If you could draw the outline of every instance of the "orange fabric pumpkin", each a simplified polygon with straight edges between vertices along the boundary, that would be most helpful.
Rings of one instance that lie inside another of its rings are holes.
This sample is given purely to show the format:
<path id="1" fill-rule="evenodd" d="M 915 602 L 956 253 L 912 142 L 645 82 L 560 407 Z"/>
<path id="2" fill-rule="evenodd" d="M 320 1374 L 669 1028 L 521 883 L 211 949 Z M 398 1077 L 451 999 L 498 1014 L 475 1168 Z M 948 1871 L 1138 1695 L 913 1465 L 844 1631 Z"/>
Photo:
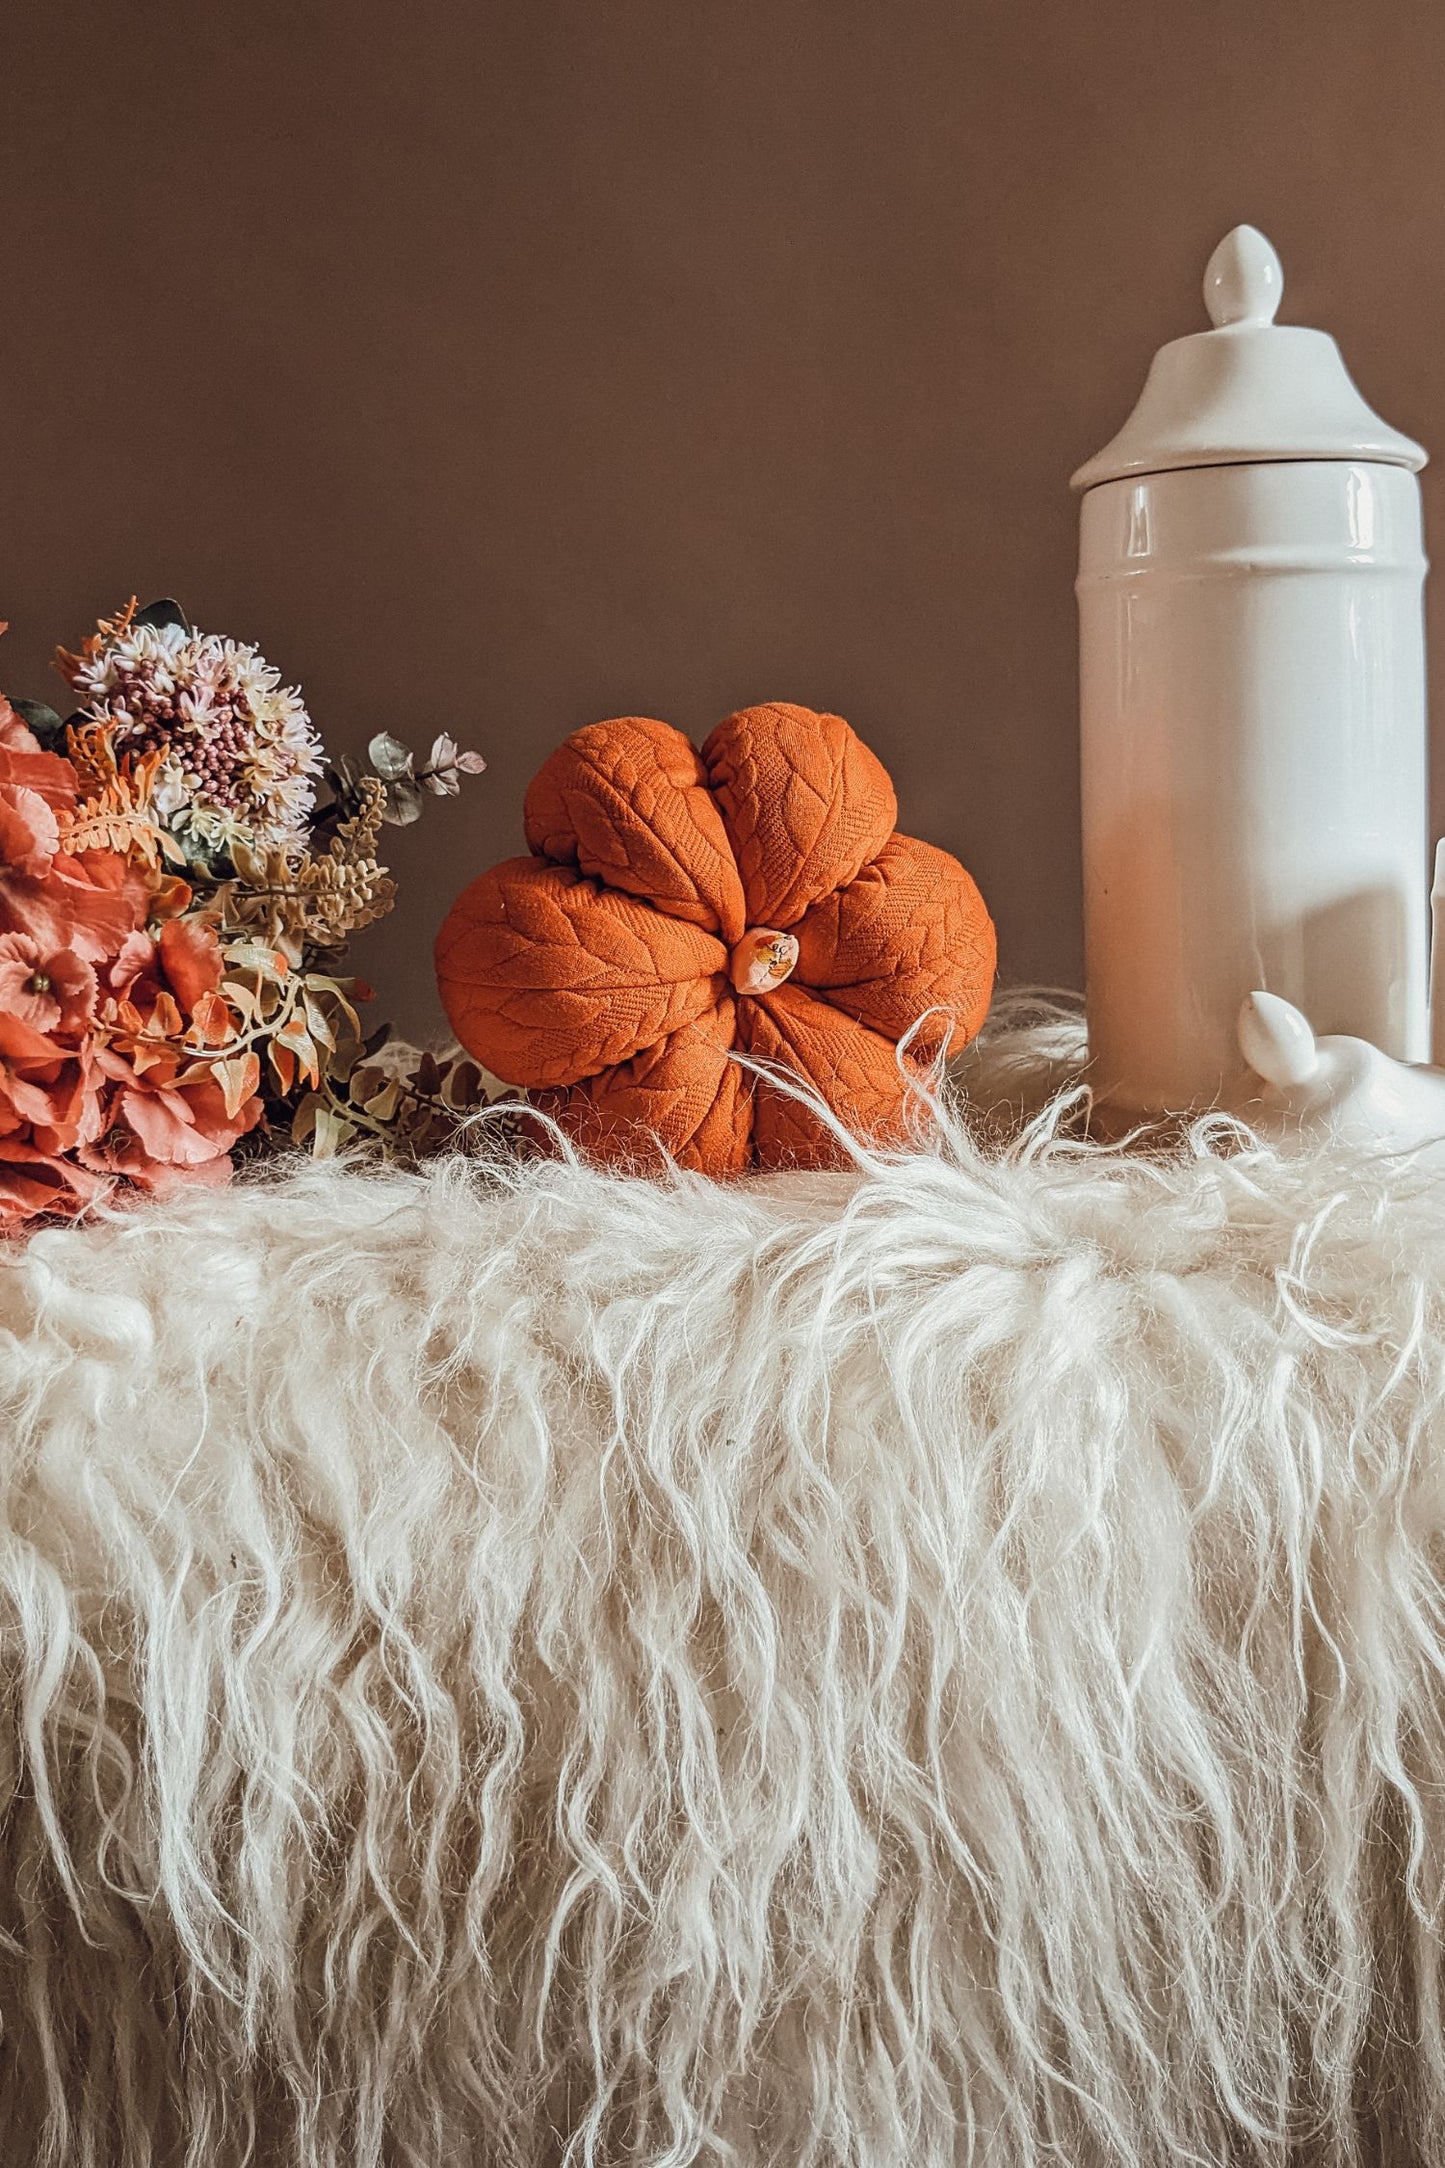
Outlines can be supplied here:
<path id="1" fill-rule="evenodd" d="M 525 797 L 525 836 L 534 856 L 501 863 L 465 890 L 443 925 L 435 949 L 442 999 L 460 1043 L 503 1080 L 529 1088 L 583 1145 L 609 1160 L 642 1160 L 655 1137 L 680 1164 L 713 1173 L 836 1162 L 835 1140 L 808 1109 L 728 1058 L 734 1049 L 799 1071 L 854 1132 L 893 1141 L 902 1138 L 908 1086 L 896 1041 L 926 1016 L 909 1052 L 923 1060 L 974 1035 L 988 1010 L 995 965 L 995 930 L 972 878 L 948 853 L 895 832 L 896 796 L 883 766 L 840 717 L 771 704 L 738 712 L 715 729 L 701 751 L 664 722 L 629 716 L 578 730 L 542 767 Z"/>

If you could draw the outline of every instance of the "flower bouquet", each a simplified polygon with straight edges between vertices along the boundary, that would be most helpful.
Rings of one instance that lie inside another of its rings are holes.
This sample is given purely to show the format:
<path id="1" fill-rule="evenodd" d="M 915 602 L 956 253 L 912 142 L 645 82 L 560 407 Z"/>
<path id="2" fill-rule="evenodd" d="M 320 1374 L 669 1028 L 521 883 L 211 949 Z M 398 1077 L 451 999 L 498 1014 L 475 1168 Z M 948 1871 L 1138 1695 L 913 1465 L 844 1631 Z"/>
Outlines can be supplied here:
<path id="1" fill-rule="evenodd" d="M 197 631 L 173 601 L 138 611 L 133 603 L 57 663 L 77 705 L 66 719 L 44 704 L 0 699 L 0 1227 L 78 1211 L 116 1182 L 154 1193 L 181 1182 L 222 1182 L 259 1139 L 289 1139 L 323 1156 L 356 1139 L 408 1156 L 454 1140 L 461 1118 L 486 1096 L 477 1065 L 393 1047 L 386 1028 L 367 1036 L 358 1011 L 370 991 L 341 968 L 349 937 L 390 910 L 396 892 L 377 856 L 383 824 L 416 819 L 428 795 L 450 795 L 485 763 L 441 735 L 423 765 L 389 733 L 372 740 L 369 771 L 327 757 L 300 696 L 253 647 Z"/>

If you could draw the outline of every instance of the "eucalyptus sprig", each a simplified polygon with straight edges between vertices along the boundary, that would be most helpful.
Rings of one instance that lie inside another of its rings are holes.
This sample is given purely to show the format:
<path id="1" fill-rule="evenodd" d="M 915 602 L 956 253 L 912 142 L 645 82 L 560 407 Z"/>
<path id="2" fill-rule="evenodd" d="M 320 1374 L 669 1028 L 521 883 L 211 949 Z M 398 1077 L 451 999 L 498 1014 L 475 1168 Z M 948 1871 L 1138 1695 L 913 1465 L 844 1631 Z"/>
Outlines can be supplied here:
<path id="1" fill-rule="evenodd" d="M 454 738 L 444 733 L 436 736 L 424 763 L 418 768 L 414 751 L 389 732 L 381 732 L 371 738 L 367 750 L 370 775 L 344 755 L 328 763 L 326 775 L 337 809 L 342 815 L 360 803 L 362 793 L 374 779 L 383 785 L 381 818 L 389 825 L 409 826 L 421 816 L 427 794 L 442 797 L 458 795 L 462 776 L 484 773 L 487 761 L 478 753 L 459 748 Z"/>

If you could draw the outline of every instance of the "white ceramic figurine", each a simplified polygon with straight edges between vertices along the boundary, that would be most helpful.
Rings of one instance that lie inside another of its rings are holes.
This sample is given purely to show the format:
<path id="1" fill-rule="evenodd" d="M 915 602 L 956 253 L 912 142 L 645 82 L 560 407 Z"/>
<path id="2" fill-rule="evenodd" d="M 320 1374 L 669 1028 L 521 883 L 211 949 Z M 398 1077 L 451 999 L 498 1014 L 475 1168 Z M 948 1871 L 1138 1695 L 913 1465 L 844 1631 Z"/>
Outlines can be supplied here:
<path id="1" fill-rule="evenodd" d="M 1304 1012 L 1277 995 L 1257 990 L 1245 999 L 1238 1018 L 1238 1043 L 1246 1062 L 1265 1087 L 1253 1112 L 1256 1128 L 1298 1135 L 1304 1142 L 1327 1134 L 1346 1144 L 1398 1152 L 1427 1148 L 1427 1157 L 1445 1162 L 1445 844 L 1437 845 L 1432 901 L 1433 931 L 1431 970 L 1431 1064 L 1413 1064 L 1391 1058 L 1364 1039 L 1343 1035 L 1316 1036 Z"/>

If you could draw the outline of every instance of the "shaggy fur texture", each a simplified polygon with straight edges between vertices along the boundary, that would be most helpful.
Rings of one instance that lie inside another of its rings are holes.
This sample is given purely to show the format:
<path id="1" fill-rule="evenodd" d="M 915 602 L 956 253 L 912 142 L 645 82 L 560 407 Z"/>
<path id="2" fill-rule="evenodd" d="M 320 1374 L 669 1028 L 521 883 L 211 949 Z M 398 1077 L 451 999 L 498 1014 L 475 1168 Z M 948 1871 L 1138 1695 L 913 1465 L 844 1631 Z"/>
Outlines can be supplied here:
<path id="1" fill-rule="evenodd" d="M 391 1176 L 317 1169 L 33 1239 L 2 1273 L 0 2153 L 8 2164 L 532 2168 L 547 2161 L 1020 2168 L 1445 2159 L 1440 1911 L 1445 1854 L 1445 1191 L 1402 1167 L 1280 1158 L 1203 1127 L 1167 1160 L 1069 1143 L 1049 1115 L 1000 1158 L 951 1120 L 931 1145 L 833 1179 L 625 1181 L 565 1161 Z M 1040 1070 L 1020 1041 L 995 1066 L 1027 1096 Z"/>

